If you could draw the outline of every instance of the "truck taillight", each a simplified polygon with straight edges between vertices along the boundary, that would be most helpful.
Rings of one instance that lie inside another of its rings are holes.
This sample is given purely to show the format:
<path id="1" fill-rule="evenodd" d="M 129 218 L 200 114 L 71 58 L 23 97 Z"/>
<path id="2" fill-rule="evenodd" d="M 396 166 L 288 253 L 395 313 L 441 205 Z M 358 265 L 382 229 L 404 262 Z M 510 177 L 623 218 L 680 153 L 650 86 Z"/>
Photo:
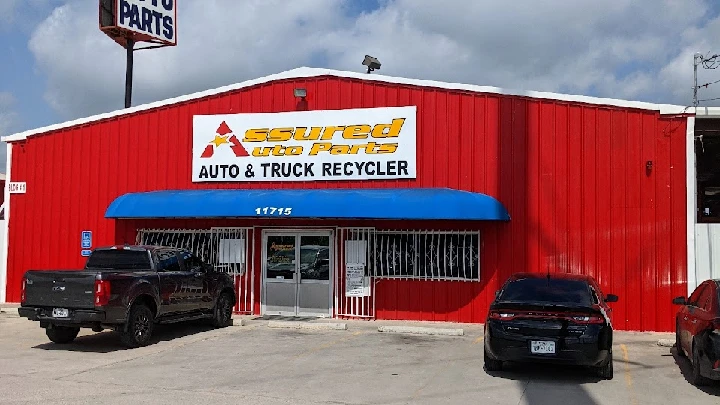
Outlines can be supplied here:
<path id="1" fill-rule="evenodd" d="M 26 285 L 27 281 L 25 277 L 24 276 L 22 280 L 21 293 L 21 297 L 20 299 L 21 303 L 25 303 L 26 299 Z"/>
<path id="2" fill-rule="evenodd" d="M 94 300 L 95 306 L 104 306 L 108 304 L 110 299 L 111 287 L 109 280 L 95 280 L 94 296 Z"/>

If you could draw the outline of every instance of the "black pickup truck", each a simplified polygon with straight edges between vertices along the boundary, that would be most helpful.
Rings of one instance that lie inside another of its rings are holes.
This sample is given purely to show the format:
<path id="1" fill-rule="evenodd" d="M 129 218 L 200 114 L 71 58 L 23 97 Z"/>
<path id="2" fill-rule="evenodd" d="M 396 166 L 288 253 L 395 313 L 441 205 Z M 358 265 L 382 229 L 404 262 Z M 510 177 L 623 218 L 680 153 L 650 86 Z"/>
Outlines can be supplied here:
<path id="1" fill-rule="evenodd" d="M 20 316 L 39 322 L 50 340 L 56 343 L 70 343 L 76 338 L 81 328 L 90 328 L 97 333 L 107 328 L 120 333 L 121 342 L 128 347 L 136 347 L 148 344 L 155 324 L 206 319 L 216 327 L 226 327 L 232 324 L 232 310 L 236 300 L 233 280 L 229 274 L 217 271 L 187 250 L 154 246 L 126 246 L 96 248 L 88 258 L 84 269 L 76 271 L 60 270 L 30 270 L 26 272 L 22 281 L 21 306 L 18 310 Z"/>

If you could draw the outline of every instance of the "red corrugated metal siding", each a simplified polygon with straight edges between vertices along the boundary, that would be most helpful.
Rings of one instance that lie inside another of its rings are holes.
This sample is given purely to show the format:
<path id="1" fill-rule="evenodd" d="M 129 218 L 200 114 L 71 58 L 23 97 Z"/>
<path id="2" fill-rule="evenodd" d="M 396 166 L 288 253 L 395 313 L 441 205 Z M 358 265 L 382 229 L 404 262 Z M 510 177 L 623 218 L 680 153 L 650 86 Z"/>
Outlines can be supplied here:
<path id="1" fill-rule="evenodd" d="M 35 137 L 13 146 L 12 181 L 28 181 L 26 195 L 13 195 L 10 234 L 8 301 L 18 301 L 21 272 L 30 268 L 73 268 L 83 265 L 78 238 L 82 229 L 93 229 L 95 245 L 112 243 L 135 232 L 132 224 L 103 219 L 104 210 L 114 198 L 124 193 L 160 189 L 247 188 L 449 187 L 495 195 L 510 209 L 511 222 L 482 224 L 482 281 L 477 283 L 406 281 L 380 281 L 377 292 L 377 317 L 384 319 L 416 319 L 482 322 L 495 290 L 512 272 L 553 270 L 588 273 L 596 277 L 606 291 L 618 294 L 622 300 L 614 306 L 616 326 L 620 329 L 667 331 L 672 329 L 673 310 L 669 300 L 686 289 L 685 194 L 685 117 L 664 118 L 653 112 L 503 96 L 478 94 L 332 78 L 315 78 L 275 83 Z M 292 90 L 297 84 L 307 88 L 310 110 L 412 105 L 418 105 L 418 180 L 350 182 L 219 184 L 193 184 L 190 179 L 192 115 L 249 112 L 277 112 L 297 109 Z M 653 160 L 653 170 L 646 174 L 645 161 Z"/>

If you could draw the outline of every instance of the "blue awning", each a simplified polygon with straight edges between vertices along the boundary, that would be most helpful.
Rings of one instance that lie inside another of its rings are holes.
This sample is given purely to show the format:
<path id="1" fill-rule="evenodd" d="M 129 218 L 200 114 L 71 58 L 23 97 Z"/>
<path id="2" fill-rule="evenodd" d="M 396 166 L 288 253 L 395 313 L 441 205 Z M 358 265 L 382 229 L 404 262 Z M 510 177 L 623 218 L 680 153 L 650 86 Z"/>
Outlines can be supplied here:
<path id="1" fill-rule="evenodd" d="M 106 211 L 105 218 L 245 218 L 249 217 L 264 218 L 306 218 L 424 220 L 491 220 L 508 221 L 510 217 L 505 207 L 494 198 L 484 194 L 441 188 L 407 188 L 403 189 L 308 189 L 301 190 L 231 189 L 160 191 L 124 194 L 112 202 Z"/>

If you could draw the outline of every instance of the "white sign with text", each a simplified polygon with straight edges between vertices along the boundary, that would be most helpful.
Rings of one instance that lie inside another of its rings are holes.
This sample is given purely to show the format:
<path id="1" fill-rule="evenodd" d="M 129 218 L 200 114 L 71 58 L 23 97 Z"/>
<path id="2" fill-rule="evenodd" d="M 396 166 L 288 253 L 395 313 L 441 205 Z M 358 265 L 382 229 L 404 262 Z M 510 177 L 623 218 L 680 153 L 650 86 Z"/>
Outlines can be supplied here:
<path id="1" fill-rule="evenodd" d="M 9 182 L 8 185 L 8 189 L 10 194 L 25 194 L 26 192 L 26 182 Z"/>
<path id="2" fill-rule="evenodd" d="M 275 113 L 213 115 L 195 115 L 193 121 L 193 143 L 192 182 L 308 181 L 329 180 L 367 180 L 416 179 L 416 106 L 360 109 L 310 111 Z"/>
<path id="3" fill-rule="evenodd" d="M 116 26 L 139 34 L 146 35 L 167 44 L 175 45 L 177 42 L 176 36 L 177 30 L 176 23 L 177 15 L 176 0 L 116 0 Z"/>

